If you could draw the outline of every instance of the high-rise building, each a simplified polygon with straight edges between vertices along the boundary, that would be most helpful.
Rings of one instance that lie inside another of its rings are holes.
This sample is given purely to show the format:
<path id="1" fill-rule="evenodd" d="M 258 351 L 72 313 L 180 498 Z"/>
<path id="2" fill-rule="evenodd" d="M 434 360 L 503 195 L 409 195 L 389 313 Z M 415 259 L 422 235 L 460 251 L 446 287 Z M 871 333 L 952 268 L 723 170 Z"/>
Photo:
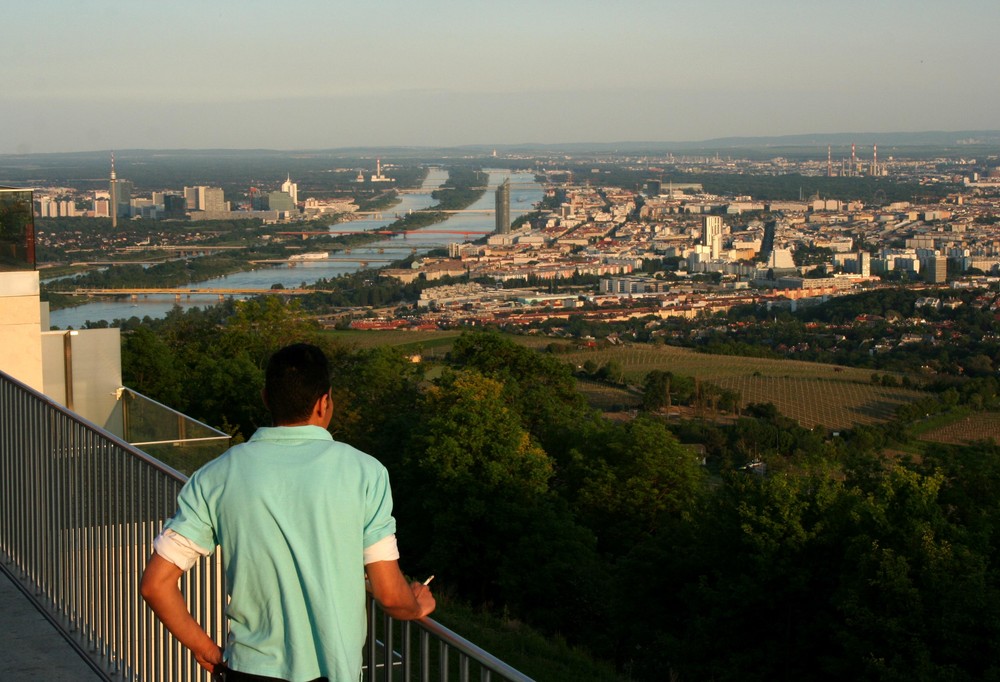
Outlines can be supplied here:
<path id="1" fill-rule="evenodd" d="M 109 208 L 110 202 L 110 196 L 108 192 L 102 191 L 94 191 L 93 208 L 93 217 L 110 217 L 110 212 Z"/>
<path id="2" fill-rule="evenodd" d="M 924 260 L 921 264 L 924 270 L 924 279 L 931 283 L 943 283 L 947 281 L 947 257 L 943 255 L 935 255 Z"/>
<path id="3" fill-rule="evenodd" d="M 197 186 L 195 187 L 185 187 L 184 192 L 185 206 L 188 211 L 223 212 L 228 210 L 224 197 L 224 191 L 220 188 L 205 186 Z"/>
<path id="4" fill-rule="evenodd" d="M 127 218 L 131 217 L 131 200 L 134 187 L 132 182 L 124 179 L 117 178 L 114 161 L 114 156 L 112 153 L 111 160 L 111 169 L 109 186 L 110 194 L 110 203 L 109 210 L 111 214 L 113 228 L 117 227 L 118 218 L 123 217 Z"/>
<path id="5" fill-rule="evenodd" d="M 871 254 L 865 251 L 859 251 L 857 255 L 857 273 L 866 277 L 871 275 Z"/>
<path id="6" fill-rule="evenodd" d="M 173 194 L 164 194 L 163 199 L 164 212 L 163 215 L 164 219 L 173 220 L 183 220 L 186 216 L 186 201 L 184 196 Z"/>
<path id="7" fill-rule="evenodd" d="M 764 229 L 764 233 L 761 245 L 760 254 L 760 259 L 766 262 L 769 260 L 774 249 L 774 245 L 777 227 L 777 221 L 772 220 L 766 223 Z"/>
<path id="8" fill-rule="evenodd" d="M 297 184 L 292 182 L 290 179 L 290 175 L 288 175 L 286 181 L 281 186 L 280 190 L 288 194 L 291 198 L 294 205 L 297 207 L 298 203 Z"/>
<path id="9" fill-rule="evenodd" d="M 201 210 L 214 213 L 227 211 L 227 207 L 225 202 L 223 189 L 212 187 L 199 187 L 199 201 Z"/>
<path id="10" fill-rule="evenodd" d="M 287 192 L 281 191 L 274 191 L 267 194 L 267 206 L 270 211 L 291 212 L 295 210 L 295 205 L 291 197 Z"/>
<path id="11" fill-rule="evenodd" d="M 190 211 L 201 210 L 198 199 L 198 187 L 184 187 L 183 194 L 185 201 L 185 208 Z"/>
<path id="12" fill-rule="evenodd" d="M 115 203 L 116 210 L 111 211 L 114 216 L 127 218 L 131 217 L 131 202 L 134 186 L 132 182 L 127 180 L 119 179 L 115 183 L 116 187 L 115 192 Z"/>
<path id="13" fill-rule="evenodd" d="M 495 232 L 498 234 L 506 234 L 510 233 L 511 224 L 510 217 L 510 183 L 508 177 L 497 188 L 495 194 Z"/>
<path id="14" fill-rule="evenodd" d="M 710 248 L 710 258 L 715 261 L 719 258 L 721 251 L 723 227 L 723 219 L 719 216 L 712 216 L 702 216 L 702 244 Z"/>

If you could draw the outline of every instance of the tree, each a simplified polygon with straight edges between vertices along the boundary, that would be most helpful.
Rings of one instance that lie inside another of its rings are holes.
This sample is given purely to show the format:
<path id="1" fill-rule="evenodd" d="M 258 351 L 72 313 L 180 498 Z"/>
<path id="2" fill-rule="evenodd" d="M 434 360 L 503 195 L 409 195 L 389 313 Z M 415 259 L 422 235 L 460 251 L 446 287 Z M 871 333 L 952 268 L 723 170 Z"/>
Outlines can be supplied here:
<path id="1" fill-rule="evenodd" d="M 445 374 L 427 392 L 421 424 L 411 441 L 406 459 L 403 488 L 434 491 L 433 495 L 411 497 L 406 504 L 408 516 L 421 519 L 420 525 L 410 527 L 407 536 L 421 548 L 419 554 L 427 567 L 447 566 L 457 589 L 480 602 L 498 598 L 499 567 L 510 547 L 530 523 L 530 511 L 546 496 L 554 463 L 521 426 L 517 413 L 507 404 L 502 383 L 470 370 Z M 467 542 L 475 537 L 477 550 L 469 553 Z"/>
<path id="2" fill-rule="evenodd" d="M 678 442 L 661 421 L 651 417 L 641 416 L 635 420 L 622 424 L 607 424 L 602 432 L 592 432 L 588 439 L 590 445 L 578 465 L 581 469 L 575 504 L 582 522 L 595 532 L 603 550 L 623 554 L 643 536 L 656 533 L 668 516 L 678 514 L 687 509 L 697 495 L 701 485 L 701 471 L 697 457 Z"/>
<path id="3" fill-rule="evenodd" d="M 122 368 L 123 380 L 126 385 L 151 398 L 183 412 L 187 404 L 182 373 L 173 351 L 162 338 L 146 327 L 139 327 L 122 335 Z"/>
<path id="4" fill-rule="evenodd" d="M 671 407 L 671 381 L 673 376 L 671 372 L 659 370 L 652 370 L 646 374 L 643 384 L 643 391 L 642 406 L 644 410 L 653 411 Z"/>

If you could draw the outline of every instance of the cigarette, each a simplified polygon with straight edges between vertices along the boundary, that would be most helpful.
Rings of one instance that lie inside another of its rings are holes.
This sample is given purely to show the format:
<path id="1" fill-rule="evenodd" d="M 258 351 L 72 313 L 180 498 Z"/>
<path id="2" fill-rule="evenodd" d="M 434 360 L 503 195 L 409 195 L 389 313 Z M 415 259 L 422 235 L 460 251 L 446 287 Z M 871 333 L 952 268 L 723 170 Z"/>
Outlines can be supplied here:
<path id="1" fill-rule="evenodd" d="M 429 585 L 434 578 L 436 576 L 432 575 L 426 579 L 422 584 L 425 586 Z"/>

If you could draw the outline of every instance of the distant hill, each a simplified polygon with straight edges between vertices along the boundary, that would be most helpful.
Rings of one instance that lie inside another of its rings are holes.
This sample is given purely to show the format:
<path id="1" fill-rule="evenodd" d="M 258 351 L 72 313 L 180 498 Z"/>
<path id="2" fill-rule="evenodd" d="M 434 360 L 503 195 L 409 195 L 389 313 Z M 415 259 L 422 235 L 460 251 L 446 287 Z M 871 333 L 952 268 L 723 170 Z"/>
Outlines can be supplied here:
<path id="1" fill-rule="evenodd" d="M 830 146 L 844 147 L 854 143 L 860 146 L 880 145 L 886 147 L 919 147 L 954 148 L 983 146 L 1000 147 L 1000 130 L 984 131 L 953 131 L 826 133 L 757 137 L 726 137 L 695 141 L 624 141 L 605 143 L 584 143 L 497 145 L 496 150 L 506 152 L 526 152 L 541 150 L 551 152 L 561 151 L 571 153 L 608 153 L 675 152 L 738 149 L 755 149 Z M 485 146 L 469 146 L 464 148 L 470 150 L 487 150 Z"/>
<path id="2" fill-rule="evenodd" d="M 413 146 L 355 147 L 287 150 L 259 149 L 133 149 L 116 150 L 117 157 L 215 158 L 249 158 L 308 157 L 361 159 L 380 157 L 384 159 L 443 158 L 471 155 L 489 155 L 495 150 L 499 153 L 635 153 L 746 149 L 758 150 L 803 147 L 848 146 L 853 143 L 862 146 L 878 145 L 886 147 L 960 148 L 1000 147 L 1000 130 L 957 131 L 817 133 L 777 136 L 753 136 L 724 137 L 695 141 L 640 141 L 492 144 L 479 144 L 450 147 Z M 90 151 L 86 152 L 38 154 L 0 154 L 0 159 L 12 165 L 31 160 L 42 161 L 48 157 L 52 161 L 106 159 L 111 151 Z"/>

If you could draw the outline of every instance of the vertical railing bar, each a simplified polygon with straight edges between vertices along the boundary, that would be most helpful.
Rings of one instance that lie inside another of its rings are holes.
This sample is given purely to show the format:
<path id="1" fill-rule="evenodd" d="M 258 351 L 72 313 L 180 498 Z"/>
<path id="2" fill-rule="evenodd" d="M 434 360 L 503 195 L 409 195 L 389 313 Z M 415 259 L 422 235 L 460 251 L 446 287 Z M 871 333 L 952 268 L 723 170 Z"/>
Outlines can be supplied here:
<path id="1" fill-rule="evenodd" d="M 112 671 L 118 666 L 120 653 L 120 621 L 123 610 L 121 596 L 122 582 L 125 577 L 123 572 L 122 559 L 123 544 L 121 535 L 122 511 L 121 501 L 122 489 L 117 448 L 111 447 L 108 452 L 110 474 L 110 489 L 108 493 L 110 508 L 107 522 L 111 539 L 109 544 L 108 575 L 109 580 L 108 591 L 109 632 L 108 643 L 110 651 L 109 660 Z M 119 605 L 119 608 L 111 608 L 112 604 Z"/>
<path id="2" fill-rule="evenodd" d="M 79 493 L 78 524 L 80 539 L 78 554 L 79 562 L 78 568 L 80 624 L 87 642 L 91 643 L 91 634 L 92 619 L 90 613 L 90 602 L 88 590 L 87 573 L 89 568 L 90 540 L 90 535 L 87 522 L 87 511 L 90 501 L 87 492 L 87 480 L 90 474 L 89 462 L 85 458 L 81 436 L 75 426 L 72 430 L 73 436 L 73 451 L 79 465 Z"/>
<path id="3" fill-rule="evenodd" d="M 368 629 L 367 646 L 367 668 L 368 674 L 367 679 L 372 682 L 377 680 L 376 670 L 377 662 L 377 645 L 376 610 L 372 600 L 367 600 L 366 616 Z"/>
<path id="4" fill-rule="evenodd" d="M 402 635 L 403 639 L 402 656 L 403 682 L 411 682 L 412 677 L 411 672 L 412 640 L 412 625 L 410 621 L 404 621 L 402 624 Z"/>
<path id="5" fill-rule="evenodd" d="M 3 424 L 19 424 L 19 429 L 0 429 L 0 549 L 45 610 L 56 614 L 81 648 L 90 650 L 93 663 L 116 678 L 147 682 L 158 680 L 202 680 L 206 678 L 191 655 L 174 640 L 143 603 L 138 591 L 139 576 L 151 549 L 150 544 L 164 518 L 170 515 L 182 478 L 135 449 L 87 423 L 0 373 L 0 416 Z M 455 655 L 461 680 L 470 680 L 473 661 L 482 664 L 479 680 L 489 682 L 492 670 L 502 670 L 506 666 L 434 622 L 397 622 L 369 601 L 368 679 L 429 680 L 433 669 L 446 681 Z M 225 642 L 225 579 L 218 554 L 200 562 L 196 571 L 187 573 L 183 585 L 188 603 L 221 645 Z M 437 665 L 432 664 L 430 649 L 432 639 L 438 643 Z M 514 670 L 509 679 L 527 680 Z"/>
<path id="6" fill-rule="evenodd" d="M 430 634 L 424 630 L 420 630 L 420 652 L 421 650 L 420 661 L 421 667 L 420 678 L 421 682 L 429 682 L 430 678 Z"/>
<path id="7" fill-rule="evenodd" d="M 65 552 L 62 529 L 64 524 L 62 516 L 64 507 L 64 501 L 61 488 L 61 482 L 63 478 L 63 463 L 56 447 L 55 439 L 51 429 L 47 428 L 49 420 L 46 418 L 38 425 L 45 440 L 44 450 L 53 461 L 52 474 L 50 482 L 50 503 L 53 509 L 52 525 L 50 527 L 50 534 L 55 550 L 53 565 L 53 604 L 56 612 L 63 613 L 64 609 L 63 599 L 64 595 L 62 582 L 63 572 L 62 561 Z"/>
<path id="8" fill-rule="evenodd" d="M 123 454 L 119 459 L 121 478 L 119 485 L 122 491 L 121 508 L 123 517 L 118 521 L 121 525 L 122 544 L 119 550 L 122 573 L 118 582 L 118 589 L 120 593 L 120 623 L 117 648 L 118 654 L 118 672 L 126 674 L 130 661 L 130 646 L 131 614 L 134 592 L 132 588 L 134 577 L 132 554 L 134 550 L 132 533 L 133 521 L 136 515 L 130 504 L 130 493 L 133 483 L 131 477 L 131 460 Z"/>
<path id="9" fill-rule="evenodd" d="M 88 433 L 88 450 L 94 453 L 95 473 L 90 491 L 95 503 L 95 517 L 93 522 L 95 535 L 95 571 L 93 575 L 95 602 L 97 609 L 96 619 L 97 641 L 99 655 L 106 660 L 108 655 L 107 646 L 107 597 L 105 589 L 105 582 L 107 573 L 106 554 L 108 546 L 107 531 L 107 496 L 102 494 L 102 482 L 107 476 L 106 461 L 93 433 Z"/>
<path id="10" fill-rule="evenodd" d="M 386 682 L 391 682 L 393 678 L 393 656 L 394 644 L 393 619 L 387 614 L 383 614 L 382 618 L 383 622 L 384 635 L 383 656 L 385 675 Z"/>
<path id="11" fill-rule="evenodd" d="M 449 652 L 447 644 L 443 641 L 439 641 L 438 649 L 439 669 L 439 680 L 442 682 L 446 682 L 450 680 L 449 671 Z"/>

